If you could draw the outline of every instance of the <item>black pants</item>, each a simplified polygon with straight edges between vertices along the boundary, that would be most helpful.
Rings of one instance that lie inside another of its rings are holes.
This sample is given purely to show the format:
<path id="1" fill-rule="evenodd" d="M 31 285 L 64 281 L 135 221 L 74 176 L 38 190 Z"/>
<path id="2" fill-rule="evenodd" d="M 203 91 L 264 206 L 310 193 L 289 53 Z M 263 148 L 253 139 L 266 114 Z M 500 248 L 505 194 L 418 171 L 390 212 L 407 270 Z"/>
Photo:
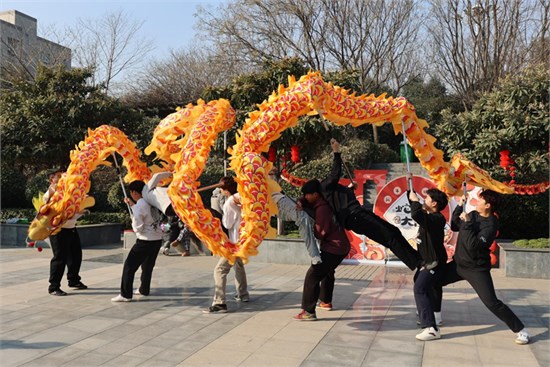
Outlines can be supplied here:
<path id="1" fill-rule="evenodd" d="M 445 275 L 445 263 L 430 270 L 423 269 L 416 272 L 414 278 L 414 295 L 421 326 L 422 328 L 433 327 L 437 330 L 434 314 L 436 306 L 434 303 L 434 285 L 440 282 Z M 441 310 L 439 305 L 439 309 L 437 312 Z"/>
<path id="2" fill-rule="evenodd" d="M 121 291 L 120 293 L 123 297 L 132 299 L 133 293 L 133 285 L 135 274 L 140 266 L 142 270 L 141 275 L 141 284 L 139 288 L 140 293 L 144 295 L 149 295 L 153 269 L 155 265 L 157 256 L 163 240 L 151 241 L 146 241 L 138 239 L 130 251 L 124 263 L 121 284 Z"/>
<path id="3" fill-rule="evenodd" d="M 422 264 L 422 259 L 420 255 L 409 243 L 403 236 L 399 229 L 371 212 L 364 209 L 361 209 L 349 215 L 346 221 L 346 228 L 355 232 L 366 236 L 380 244 L 388 248 L 406 265 L 412 270 L 417 269 Z"/>
<path id="4" fill-rule="evenodd" d="M 321 252 L 322 263 L 310 266 L 305 276 L 302 299 L 302 309 L 310 313 L 315 313 L 315 311 L 317 300 L 327 303 L 331 303 L 332 301 L 335 279 L 335 270 L 346 256 L 347 255 L 336 255 L 325 252 Z"/>
<path id="5" fill-rule="evenodd" d="M 67 267 L 67 278 L 69 286 L 75 285 L 79 283 L 81 279 L 79 273 L 82 261 L 82 251 L 80 239 L 78 234 L 76 228 L 62 228 L 58 234 L 50 236 L 50 242 L 53 254 L 50 264 L 50 269 L 49 286 L 48 291 L 51 292 L 60 289 L 61 282 L 66 265 Z"/>
<path id="6" fill-rule="evenodd" d="M 490 269 L 471 269 L 459 267 L 454 261 L 447 264 L 445 274 L 439 285 L 444 286 L 462 280 L 466 280 L 472 287 L 478 295 L 483 304 L 496 316 L 505 323 L 515 334 L 524 328 L 523 324 L 510 308 L 497 298 L 494 286 L 490 272 Z"/>

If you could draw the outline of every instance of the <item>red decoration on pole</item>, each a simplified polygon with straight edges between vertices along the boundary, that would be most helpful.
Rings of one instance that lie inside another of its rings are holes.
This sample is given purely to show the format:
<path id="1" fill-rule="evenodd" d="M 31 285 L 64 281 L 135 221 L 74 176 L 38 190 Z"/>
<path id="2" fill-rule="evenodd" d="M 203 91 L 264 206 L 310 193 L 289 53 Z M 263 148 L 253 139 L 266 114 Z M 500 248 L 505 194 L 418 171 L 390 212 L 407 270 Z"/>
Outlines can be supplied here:
<path id="1" fill-rule="evenodd" d="M 292 147 L 291 145 L 291 161 L 296 164 L 296 163 L 300 162 L 299 152 L 299 148 L 297 145 L 293 145 Z"/>

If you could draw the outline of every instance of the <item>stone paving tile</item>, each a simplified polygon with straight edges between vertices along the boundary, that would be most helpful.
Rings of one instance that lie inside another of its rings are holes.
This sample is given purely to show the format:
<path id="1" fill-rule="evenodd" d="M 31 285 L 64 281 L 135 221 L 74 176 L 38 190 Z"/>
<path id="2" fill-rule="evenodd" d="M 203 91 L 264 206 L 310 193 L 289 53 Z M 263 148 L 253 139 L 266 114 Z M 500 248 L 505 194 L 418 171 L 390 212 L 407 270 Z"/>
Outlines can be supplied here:
<path id="1" fill-rule="evenodd" d="M 507 348 L 503 342 L 499 348 L 483 348 L 483 353 L 479 353 L 480 359 L 482 364 L 488 366 L 492 365 L 495 366 L 502 366 L 506 365 L 511 366 L 537 366 L 538 364 L 537 360 L 532 353 L 520 353 L 514 348 Z"/>
<path id="2" fill-rule="evenodd" d="M 2 343 L 0 351 L 0 361 L 2 362 L 2 366 L 20 366 L 39 358 L 43 357 L 43 356 L 48 353 L 43 350 L 47 348 L 60 347 L 64 345 L 61 343 L 53 343 L 33 344 L 27 343 L 24 341 L 11 341 L 11 343 L 7 344 Z"/>
<path id="3" fill-rule="evenodd" d="M 92 352 L 88 352 L 90 353 L 85 354 L 63 364 L 58 366 L 65 367 L 77 367 L 84 366 L 89 367 L 100 366 L 117 357 L 111 354 L 103 354 Z"/>
<path id="4" fill-rule="evenodd" d="M 237 349 L 241 351 L 252 353 L 264 347 L 269 339 L 267 338 L 249 334 L 245 336 L 246 335 L 231 335 L 225 334 L 208 345 L 207 349 L 213 351 L 220 349 Z M 270 342 L 269 344 L 274 344 Z"/>
<path id="5" fill-rule="evenodd" d="M 189 357 L 204 347 L 204 344 L 201 342 L 193 340 L 193 338 L 186 338 L 188 339 L 178 341 L 178 346 L 170 348 L 166 348 L 164 352 L 158 354 L 154 357 L 145 362 L 144 365 L 151 363 L 156 363 L 157 361 L 162 365 L 168 365 L 175 366 L 181 363 Z"/>
<path id="6" fill-rule="evenodd" d="M 400 351 L 397 353 L 387 350 L 379 350 L 374 348 L 369 350 L 365 358 L 361 364 L 356 366 L 366 367 L 379 366 L 405 366 L 410 367 L 421 366 L 425 366 L 422 361 L 421 354 L 414 354 Z M 441 367 L 443 365 L 446 367 L 450 365 L 443 363 L 437 366 Z"/>
<path id="7" fill-rule="evenodd" d="M 32 366 L 58 366 L 62 364 L 72 360 L 84 354 L 88 353 L 88 350 L 82 349 L 72 345 L 57 350 L 52 352 L 48 354 L 43 357 L 36 359 L 24 365 L 25 367 Z"/>
<path id="8" fill-rule="evenodd" d="M 307 340 L 300 341 L 292 340 L 288 340 L 277 338 L 272 338 L 258 349 L 259 353 L 270 355 L 277 355 L 282 353 L 285 357 L 305 359 L 315 348 L 318 344 L 318 341 L 314 340 L 313 341 Z"/>
<path id="9" fill-rule="evenodd" d="M 437 366 L 439 367 L 443 365 L 448 366 L 483 366 L 477 349 L 469 345 L 460 344 L 456 344 L 448 342 L 442 343 L 445 339 L 440 339 L 429 343 L 425 343 L 422 361 L 422 366 Z"/>
<path id="10" fill-rule="evenodd" d="M 305 360 L 305 362 L 317 362 L 330 363 L 333 365 L 342 365 L 343 360 L 345 365 L 354 366 L 359 366 L 367 354 L 368 348 L 361 348 L 326 345 L 320 345 L 313 350 Z"/>
<path id="11" fill-rule="evenodd" d="M 247 267 L 252 302 L 242 304 L 231 299 L 234 288 L 231 274 L 228 283 L 228 314 L 206 315 L 201 311 L 211 304 L 213 292 L 212 271 L 218 259 L 207 256 L 186 258 L 159 256 L 153 276 L 151 297 L 138 297 L 129 304 L 112 304 L 109 299 L 118 293 L 123 259 L 128 251 L 117 249 L 86 250 L 81 275 L 90 289 L 82 291 L 68 289 L 69 297 L 51 297 L 46 292 L 50 252 L 37 253 L 16 249 L 2 249 L 0 259 L 0 357 L 2 366 L 114 366 L 125 365 L 156 366 L 332 366 L 452 366 L 457 365 L 496 366 L 506 365 L 539 366 L 550 365 L 550 346 L 548 328 L 550 296 L 549 281 L 505 278 L 499 270 L 492 271 L 498 296 L 512 308 L 532 331 L 533 343 L 520 347 L 513 342 L 514 335 L 484 307 L 467 283 L 461 281 L 444 289 L 442 340 L 424 343 L 413 339 L 417 332 L 411 273 L 405 268 L 373 266 L 341 266 L 337 272 L 333 311 L 317 310 L 319 320 L 315 322 L 299 322 L 291 319 L 299 311 L 304 276 L 308 266 L 249 263 Z"/>
<path id="12" fill-rule="evenodd" d="M 100 366 L 117 367 L 132 367 L 140 365 L 147 361 L 147 359 L 138 357 L 130 356 L 124 354 L 108 361 Z"/>
<path id="13" fill-rule="evenodd" d="M 326 345 L 331 346 L 345 347 L 358 348 L 368 348 L 373 341 L 375 337 L 375 333 L 371 332 L 361 331 L 356 330 L 352 332 L 344 331 L 337 331 L 333 328 L 321 341 L 318 347 L 322 347 Z"/>
<path id="14" fill-rule="evenodd" d="M 226 349 L 221 348 L 213 350 L 209 350 L 201 349 L 179 364 L 178 366 L 228 366 L 238 366 L 250 356 L 249 352 L 239 350 L 231 348 Z"/>
<path id="15" fill-rule="evenodd" d="M 291 358 L 287 356 L 275 355 L 268 355 L 260 353 L 253 353 L 238 366 L 243 367 L 256 367 L 261 366 L 272 367 L 279 367 L 283 366 L 288 367 L 296 367 L 303 366 L 301 358 Z"/>

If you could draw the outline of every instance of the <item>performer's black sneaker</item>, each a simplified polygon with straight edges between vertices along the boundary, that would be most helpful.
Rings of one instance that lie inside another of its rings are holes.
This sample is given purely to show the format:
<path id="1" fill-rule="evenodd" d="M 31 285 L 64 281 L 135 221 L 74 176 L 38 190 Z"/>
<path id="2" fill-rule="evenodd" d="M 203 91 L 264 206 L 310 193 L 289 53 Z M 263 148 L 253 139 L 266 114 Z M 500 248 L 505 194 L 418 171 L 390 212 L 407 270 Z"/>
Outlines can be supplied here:
<path id="1" fill-rule="evenodd" d="M 50 291 L 49 293 L 50 295 L 59 296 L 65 296 L 68 294 L 60 289 L 56 289 L 58 290 Z"/>
<path id="2" fill-rule="evenodd" d="M 214 305 L 209 307 L 208 309 L 204 310 L 203 309 L 203 313 L 227 313 L 227 305 L 225 304 L 216 304 Z"/>
<path id="3" fill-rule="evenodd" d="M 89 288 L 86 285 L 81 282 L 77 282 L 79 283 L 73 284 L 74 285 L 69 284 L 69 287 L 72 288 L 83 290 Z"/>
<path id="4" fill-rule="evenodd" d="M 234 298 L 236 301 L 245 302 L 249 302 L 249 300 L 250 300 L 248 295 L 244 296 L 235 295 Z"/>

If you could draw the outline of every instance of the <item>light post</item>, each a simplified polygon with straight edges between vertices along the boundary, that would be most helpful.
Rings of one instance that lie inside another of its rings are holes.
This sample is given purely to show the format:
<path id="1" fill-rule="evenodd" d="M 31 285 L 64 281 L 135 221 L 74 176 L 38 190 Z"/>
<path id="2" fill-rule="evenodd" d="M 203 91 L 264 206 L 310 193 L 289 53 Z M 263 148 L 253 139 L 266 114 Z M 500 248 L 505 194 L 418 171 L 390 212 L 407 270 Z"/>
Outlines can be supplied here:
<path id="1" fill-rule="evenodd" d="M 223 162 L 224 176 L 227 176 L 227 131 L 224 131 L 224 136 L 223 149 L 224 155 Z"/>

